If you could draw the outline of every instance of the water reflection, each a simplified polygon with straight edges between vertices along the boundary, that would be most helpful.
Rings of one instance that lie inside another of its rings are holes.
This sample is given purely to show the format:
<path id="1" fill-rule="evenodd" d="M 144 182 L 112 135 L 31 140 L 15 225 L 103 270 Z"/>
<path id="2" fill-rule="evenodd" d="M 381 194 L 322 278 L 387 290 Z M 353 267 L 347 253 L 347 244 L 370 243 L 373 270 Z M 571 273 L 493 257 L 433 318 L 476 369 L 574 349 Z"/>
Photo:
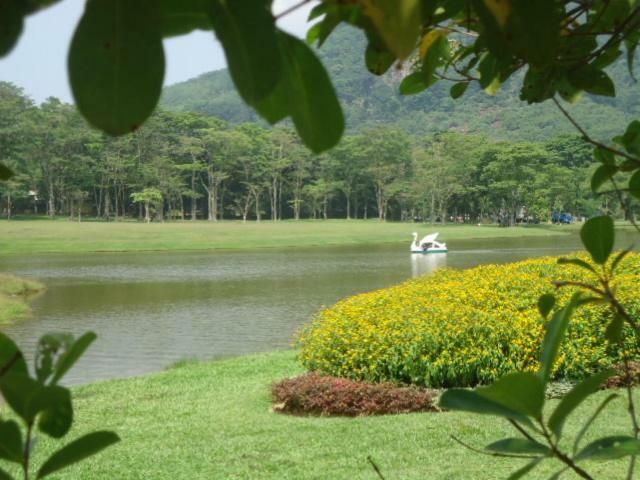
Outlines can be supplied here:
<path id="1" fill-rule="evenodd" d="M 413 253 L 411 256 L 411 266 L 412 276 L 413 278 L 432 273 L 439 268 L 446 267 L 447 263 L 447 253 L 433 253 L 429 254 Z"/>

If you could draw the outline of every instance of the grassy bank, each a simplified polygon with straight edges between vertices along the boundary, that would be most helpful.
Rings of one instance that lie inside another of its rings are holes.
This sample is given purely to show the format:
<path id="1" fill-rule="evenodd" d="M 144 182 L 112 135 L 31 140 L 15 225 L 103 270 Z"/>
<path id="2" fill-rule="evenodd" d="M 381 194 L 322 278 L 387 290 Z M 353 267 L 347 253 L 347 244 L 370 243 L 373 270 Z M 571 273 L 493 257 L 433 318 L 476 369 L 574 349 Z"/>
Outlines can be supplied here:
<path id="1" fill-rule="evenodd" d="M 416 231 L 423 235 L 430 231 L 439 231 L 444 241 L 474 238 L 541 236 L 557 235 L 577 230 L 574 226 L 564 227 L 547 225 L 505 228 L 495 226 L 449 225 L 445 226 L 405 223 L 386 223 L 373 220 L 354 220 L 255 222 L 226 221 L 217 223 L 202 221 L 143 224 L 136 222 L 88 222 L 80 223 L 62 220 L 28 220 L 0 221 L 0 254 L 51 253 L 58 252 L 63 253 L 139 251 L 163 251 L 302 247 L 307 246 L 375 244 L 395 242 L 408 244 L 411 240 L 411 232 Z"/>
<path id="2" fill-rule="evenodd" d="M 44 289 L 44 285 L 36 281 L 24 279 L 10 275 L 0 274 L 0 326 L 9 324 L 26 316 L 29 312 L 29 308 L 27 304 L 28 297 L 41 291 Z"/>
<path id="3" fill-rule="evenodd" d="M 480 447 L 505 435 L 514 436 L 504 422 L 493 418 L 454 413 L 431 413 L 359 418 L 324 418 L 284 416 L 270 412 L 269 385 L 276 380 L 301 373 L 293 352 L 277 352 L 209 363 L 189 363 L 168 371 L 138 378 L 106 382 L 75 388 L 77 420 L 70 438 L 97 428 L 115 429 L 122 438 L 122 442 L 91 460 L 67 470 L 65 479 L 228 479 L 376 479 L 365 457 L 371 454 L 389 479 L 503 479 L 524 462 L 478 455 L 470 452 L 451 441 L 450 435 L 454 434 Z M 617 399 L 596 421 L 589 436 L 628 432 L 628 422 L 623 399 Z M 603 391 L 570 417 L 566 430 L 570 437 L 576 435 L 580 421 L 588 417 L 607 393 Z M 588 464 L 596 478 L 623 478 L 625 470 L 623 462 Z M 560 467 L 548 461 L 531 478 L 547 478 Z M 37 464 L 54 446 L 47 440 L 38 444 Z M 566 473 L 563 478 L 576 478 Z"/>

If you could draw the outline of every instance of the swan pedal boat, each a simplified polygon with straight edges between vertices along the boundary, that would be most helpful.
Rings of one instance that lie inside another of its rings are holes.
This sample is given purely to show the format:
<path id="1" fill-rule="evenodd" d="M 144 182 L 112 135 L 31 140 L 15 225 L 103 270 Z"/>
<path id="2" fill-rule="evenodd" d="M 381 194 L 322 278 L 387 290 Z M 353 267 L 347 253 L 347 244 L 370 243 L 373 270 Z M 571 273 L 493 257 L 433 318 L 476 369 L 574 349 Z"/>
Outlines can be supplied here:
<path id="1" fill-rule="evenodd" d="M 441 243 L 436 240 L 438 233 L 429 234 L 418 241 L 418 235 L 415 231 L 412 235 L 413 235 L 413 240 L 411 244 L 410 251 L 413 253 L 444 253 L 448 252 L 448 247 L 447 249 L 446 243 Z"/>

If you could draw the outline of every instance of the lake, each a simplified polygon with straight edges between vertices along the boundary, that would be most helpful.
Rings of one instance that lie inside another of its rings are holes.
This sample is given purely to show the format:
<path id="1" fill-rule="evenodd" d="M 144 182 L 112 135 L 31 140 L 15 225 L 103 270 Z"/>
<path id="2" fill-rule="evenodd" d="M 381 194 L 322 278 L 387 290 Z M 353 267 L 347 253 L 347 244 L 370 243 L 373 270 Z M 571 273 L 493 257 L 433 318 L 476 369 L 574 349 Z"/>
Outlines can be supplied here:
<path id="1" fill-rule="evenodd" d="M 466 268 L 485 263 L 503 263 L 536 256 L 560 254 L 579 249 L 579 240 L 576 235 L 548 237 L 449 241 L 449 254 L 410 255 L 407 244 L 368 246 L 308 248 L 276 250 L 150 253 L 100 253 L 73 255 L 61 254 L 0 257 L 0 270 L 42 280 L 49 289 L 33 301 L 33 317 L 5 329 L 31 357 L 39 335 L 52 331 L 62 331 L 77 334 L 93 329 L 99 338 L 78 365 L 68 374 L 67 383 L 74 384 L 117 377 L 125 377 L 161 370 L 177 361 L 194 358 L 207 359 L 228 357 L 290 347 L 296 331 L 320 309 L 350 295 L 388 286 L 442 267 Z"/>

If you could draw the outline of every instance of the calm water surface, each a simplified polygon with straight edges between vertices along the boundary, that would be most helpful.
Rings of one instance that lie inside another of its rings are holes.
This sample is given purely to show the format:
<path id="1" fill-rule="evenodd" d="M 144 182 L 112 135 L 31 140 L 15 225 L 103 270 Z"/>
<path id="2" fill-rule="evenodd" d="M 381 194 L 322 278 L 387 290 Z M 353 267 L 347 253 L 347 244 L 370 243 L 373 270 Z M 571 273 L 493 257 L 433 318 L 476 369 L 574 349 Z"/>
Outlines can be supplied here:
<path id="1" fill-rule="evenodd" d="M 544 238 L 449 241 L 450 254 L 442 255 L 410 255 L 408 245 L 396 245 L 277 250 L 167 253 L 129 253 L 0 257 L 0 270 L 39 279 L 47 284 L 48 290 L 33 302 L 33 317 L 5 329 L 31 356 L 36 338 L 49 331 L 64 331 L 79 334 L 91 329 L 98 334 L 98 339 L 77 367 L 69 373 L 68 383 L 83 383 L 101 379 L 130 376 L 163 369 L 172 363 L 187 358 L 220 358 L 290 347 L 295 332 L 321 308 L 349 295 L 388 286 L 414 276 L 426 274 L 442 266 L 465 268 L 484 263 L 501 263 L 537 256 L 565 253 L 580 248 L 577 237 L 573 235 Z"/>

